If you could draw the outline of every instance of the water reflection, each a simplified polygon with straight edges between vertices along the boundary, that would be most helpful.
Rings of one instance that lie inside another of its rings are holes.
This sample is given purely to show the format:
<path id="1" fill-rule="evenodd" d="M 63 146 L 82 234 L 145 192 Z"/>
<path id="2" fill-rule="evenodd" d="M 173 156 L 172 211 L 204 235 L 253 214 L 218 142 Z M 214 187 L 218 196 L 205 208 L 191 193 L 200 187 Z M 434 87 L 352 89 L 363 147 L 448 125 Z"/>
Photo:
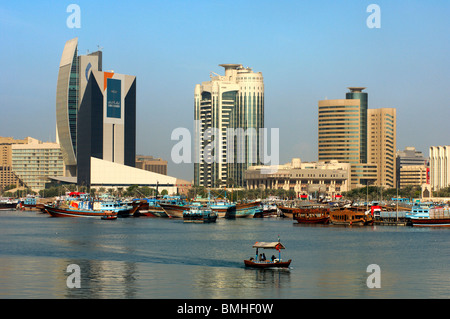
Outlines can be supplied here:
<path id="1" fill-rule="evenodd" d="M 106 261 L 73 259 L 66 261 L 66 265 L 73 264 L 79 265 L 81 270 L 81 288 L 66 288 L 65 298 L 91 298 L 95 299 L 108 298 L 136 298 L 137 290 L 137 277 L 138 277 L 136 264 L 132 262 L 116 261 Z M 64 275 L 66 279 L 71 273 L 66 273 Z"/>
<path id="2" fill-rule="evenodd" d="M 193 290 L 190 298 L 230 298 L 231 295 L 234 298 L 278 298 L 282 293 L 282 288 L 290 286 L 291 274 L 290 269 L 248 269 L 243 266 L 238 268 L 232 268 L 212 267 L 214 268 L 196 267 L 193 270 Z"/>

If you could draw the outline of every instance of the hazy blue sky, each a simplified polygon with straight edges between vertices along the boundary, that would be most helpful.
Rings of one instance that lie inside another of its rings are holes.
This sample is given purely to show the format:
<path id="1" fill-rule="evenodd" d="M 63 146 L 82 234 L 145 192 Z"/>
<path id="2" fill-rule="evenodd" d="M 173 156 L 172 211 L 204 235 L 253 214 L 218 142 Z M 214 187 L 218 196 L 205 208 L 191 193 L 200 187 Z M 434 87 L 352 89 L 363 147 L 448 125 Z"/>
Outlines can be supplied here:
<path id="1" fill-rule="evenodd" d="M 26 137 L 30 136 L 43 140 L 55 140 L 55 101 L 58 67 L 65 42 L 74 37 L 79 37 L 79 54 L 95 51 L 98 45 L 103 47 L 103 69 L 137 76 L 137 151 L 141 154 L 159 156 L 169 161 L 168 175 L 192 180 L 193 170 L 191 165 L 174 165 L 169 156 L 175 142 L 170 139 L 172 130 L 178 127 L 192 128 L 194 85 L 209 80 L 210 71 L 223 74 L 220 63 L 241 63 L 263 73 L 265 85 L 265 122 L 267 128 L 280 128 L 280 160 L 283 164 L 295 156 L 307 161 L 317 161 L 317 100 L 344 98 L 348 86 L 366 86 L 369 94 L 369 108 L 397 107 L 397 150 L 411 145 L 427 154 L 430 145 L 450 145 L 450 1 L 386 0 L 358 1 L 354 0 L 306 1 L 172 1 L 73 1 L 3 1 L 0 5 L 0 136 Z M 68 29 L 66 8 L 73 2 L 81 7 L 81 28 Z M 369 29 L 365 21 L 370 14 L 365 10 L 372 2 L 381 8 L 381 29 Z"/>

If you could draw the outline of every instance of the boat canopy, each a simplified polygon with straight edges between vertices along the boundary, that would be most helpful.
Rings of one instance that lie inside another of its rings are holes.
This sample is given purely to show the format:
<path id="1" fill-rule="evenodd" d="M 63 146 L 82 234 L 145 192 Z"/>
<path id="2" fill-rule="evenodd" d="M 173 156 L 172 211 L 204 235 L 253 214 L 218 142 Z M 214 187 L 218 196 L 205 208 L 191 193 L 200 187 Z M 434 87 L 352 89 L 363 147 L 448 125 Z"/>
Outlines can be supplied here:
<path id="1" fill-rule="evenodd" d="M 256 242 L 253 246 L 253 248 L 257 248 L 272 249 L 277 249 L 277 250 L 281 249 L 285 249 L 285 247 L 279 242 Z"/>

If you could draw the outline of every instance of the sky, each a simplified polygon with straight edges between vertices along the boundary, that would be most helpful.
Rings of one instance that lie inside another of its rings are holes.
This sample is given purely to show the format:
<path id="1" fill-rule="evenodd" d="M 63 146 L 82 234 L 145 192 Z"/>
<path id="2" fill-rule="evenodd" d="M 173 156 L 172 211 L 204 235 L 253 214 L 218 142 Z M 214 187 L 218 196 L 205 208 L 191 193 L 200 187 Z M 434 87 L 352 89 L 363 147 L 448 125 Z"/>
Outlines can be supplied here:
<path id="1" fill-rule="evenodd" d="M 263 74 L 265 89 L 265 127 L 279 129 L 279 161 L 284 164 L 297 156 L 304 161 L 317 161 L 318 101 L 324 99 L 343 99 L 350 86 L 367 87 L 370 108 L 397 108 L 397 150 L 412 146 L 428 155 L 429 146 L 450 145 L 450 0 L 436 0 L 363 0 L 227 1 L 204 0 L 124 1 L 18 1 L 0 3 L 0 135 L 21 138 L 29 136 L 45 141 L 55 141 L 55 104 L 58 69 L 65 41 L 78 36 L 79 55 L 103 49 L 103 69 L 137 76 L 137 154 L 158 156 L 168 161 L 168 175 L 188 180 L 193 178 L 193 164 L 175 164 L 171 158 L 171 152 L 177 141 L 171 140 L 172 131 L 178 127 L 193 129 L 194 86 L 209 79 L 210 72 L 225 74 L 219 64 L 238 63 Z M 80 28 L 69 28 L 66 21 L 72 13 L 66 10 L 71 3 L 80 7 Z M 366 21 L 374 11 L 366 12 L 371 3 L 380 7 L 380 28 L 369 28 Z"/>

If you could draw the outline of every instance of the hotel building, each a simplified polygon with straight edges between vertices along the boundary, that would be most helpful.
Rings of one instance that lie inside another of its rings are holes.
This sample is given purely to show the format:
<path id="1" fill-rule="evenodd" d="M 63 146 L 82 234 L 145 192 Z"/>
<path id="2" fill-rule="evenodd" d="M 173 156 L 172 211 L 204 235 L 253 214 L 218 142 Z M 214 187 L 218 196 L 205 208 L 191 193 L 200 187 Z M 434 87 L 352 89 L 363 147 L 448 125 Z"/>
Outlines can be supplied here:
<path id="1" fill-rule="evenodd" d="M 254 72 L 249 68 L 245 68 L 240 64 L 221 64 L 225 69 L 225 75 L 211 74 L 211 80 L 195 86 L 194 103 L 195 136 L 194 149 L 194 184 L 209 187 L 215 187 L 232 179 L 235 185 L 240 186 L 244 185 L 244 172 L 251 165 L 260 164 L 260 154 L 262 150 L 260 143 L 263 137 L 260 133 L 260 129 L 264 128 L 264 85 L 262 72 Z M 242 129 L 245 135 L 228 136 L 230 129 Z"/>
<path id="2" fill-rule="evenodd" d="M 26 186 L 37 192 L 38 191 L 45 188 L 47 177 L 54 177 L 63 175 L 65 169 L 61 150 L 59 144 L 49 142 L 45 143 L 34 138 L 26 137 L 27 143 L 17 144 L 12 144 L 12 168 L 14 172 Z"/>

